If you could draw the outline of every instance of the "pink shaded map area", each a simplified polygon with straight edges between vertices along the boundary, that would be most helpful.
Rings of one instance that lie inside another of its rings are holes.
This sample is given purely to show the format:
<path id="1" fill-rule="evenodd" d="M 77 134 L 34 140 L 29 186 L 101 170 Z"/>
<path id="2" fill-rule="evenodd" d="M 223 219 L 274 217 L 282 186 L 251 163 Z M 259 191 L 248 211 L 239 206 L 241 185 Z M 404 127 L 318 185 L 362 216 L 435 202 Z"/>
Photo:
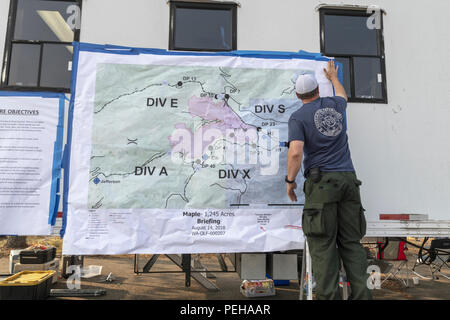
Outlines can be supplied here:
<path id="1" fill-rule="evenodd" d="M 199 117 L 207 121 L 214 121 L 204 125 L 194 132 L 183 123 L 179 123 L 175 125 L 175 133 L 168 137 L 173 151 L 184 153 L 188 157 L 198 159 L 202 157 L 206 148 L 215 140 L 228 134 L 230 130 L 238 130 L 251 131 L 247 133 L 256 135 L 256 128 L 243 122 L 239 116 L 227 105 L 225 101 L 214 102 L 213 98 L 205 97 L 200 97 L 193 96 L 188 101 L 188 110 L 192 118 Z M 201 144 L 201 148 L 197 147 Z"/>
<path id="2" fill-rule="evenodd" d="M 189 99 L 188 104 L 188 109 L 190 113 L 193 117 L 197 116 L 205 120 L 215 121 L 219 121 L 223 123 L 228 129 L 249 129 L 253 127 L 244 123 L 234 111 L 227 105 L 225 101 L 222 101 L 215 103 L 212 98 L 206 97 L 199 98 L 199 97 L 194 96 Z"/>

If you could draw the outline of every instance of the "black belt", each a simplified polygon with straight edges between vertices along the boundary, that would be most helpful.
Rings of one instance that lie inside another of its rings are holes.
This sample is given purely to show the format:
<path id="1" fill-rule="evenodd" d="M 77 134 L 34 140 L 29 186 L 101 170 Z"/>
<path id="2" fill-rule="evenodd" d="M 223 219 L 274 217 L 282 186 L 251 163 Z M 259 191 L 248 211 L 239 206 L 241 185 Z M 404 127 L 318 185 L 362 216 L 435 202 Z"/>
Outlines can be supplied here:
<path id="1" fill-rule="evenodd" d="M 321 172 L 320 168 L 318 167 L 314 168 L 309 168 L 305 173 L 305 177 L 308 178 L 311 176 L 309 175 L 313 175 Z"/>
<path id="2" fill-rule="evenodd" d="M 315 167 L 317 168 L 309 168 L 306 172 L 305 176 L 307 179 L 311 179 L 313 182 L 317 182 L 320 181 L 321 177 L 321 171 L 319 167 Z"/>

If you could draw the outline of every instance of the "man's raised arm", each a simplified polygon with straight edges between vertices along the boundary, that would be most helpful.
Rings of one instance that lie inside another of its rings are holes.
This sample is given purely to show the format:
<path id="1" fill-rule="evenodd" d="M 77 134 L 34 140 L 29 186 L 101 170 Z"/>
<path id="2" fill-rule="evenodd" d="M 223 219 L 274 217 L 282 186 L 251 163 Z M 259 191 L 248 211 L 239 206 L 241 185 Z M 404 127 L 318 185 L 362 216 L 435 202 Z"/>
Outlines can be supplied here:
<path id="1" fill-rule="evenodd" d="M 293 182 L 290 183 L 286 180 L 287 193 L 291 201 L 297 202 L 297 197 L 294 190 L 296 189 L 297 185 L 295 181 L 297 175 L 300 170 L 302 163 L 304 141 L 294 140 L 289 143 L 287 170 L 287 174 L 286 179 Z"/>

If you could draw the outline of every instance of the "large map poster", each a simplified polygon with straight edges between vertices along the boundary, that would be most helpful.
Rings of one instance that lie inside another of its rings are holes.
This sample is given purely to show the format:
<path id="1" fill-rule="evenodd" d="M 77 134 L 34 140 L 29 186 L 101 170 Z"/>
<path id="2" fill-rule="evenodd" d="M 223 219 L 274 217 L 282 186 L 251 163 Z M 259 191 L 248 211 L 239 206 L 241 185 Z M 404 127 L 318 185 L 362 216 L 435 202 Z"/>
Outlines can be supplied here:
<path id="1" fill-rule="evenodd" d="M 286 195 L 284 179 L 287 157 L 287 124 L 290 114 L 302 106 L 294 91 L 295 78 L 301 73 L 308 72 L 316 74 L 322 96 L 332 95 L 332 87 L 323 74 L 327 59 L 319 56 L 302 57 L 298 54 L 254 53 L 207 54 L 175 53 L 155 50 L 76 44 L 73 88 L 70 169 L 67 199 L 67 227 L 64 246 L 65 254 L 258 252 L 301 248 L 302 243 L 301 220 L 303 197 L 293 204 Z M 302 178 L 299 174 L 298 185 L 301 196 Z"/>

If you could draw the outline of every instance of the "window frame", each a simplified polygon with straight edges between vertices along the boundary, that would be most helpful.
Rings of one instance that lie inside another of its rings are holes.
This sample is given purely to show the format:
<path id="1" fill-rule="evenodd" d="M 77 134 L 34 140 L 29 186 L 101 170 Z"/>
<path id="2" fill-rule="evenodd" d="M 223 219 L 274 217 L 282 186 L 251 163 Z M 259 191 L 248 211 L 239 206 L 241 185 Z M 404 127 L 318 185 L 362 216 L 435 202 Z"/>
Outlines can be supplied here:
<path id="1" fill-rule="evenodd" d="M 180 51 L 214 52 L 229 51 L 237 50 L 237 3 L 231 2 L 216 3 L 206 2 L 194 2 L 174 1 L 170 1 L 169 45 L 169 50 Z M 201 9 L 218 10 L 231 11 L 231 50 L 211 49 L 203 49 L 193 48 L 175 47 L 175 38 L 174 36 L 176 28 L 175 14 L 177 8 L 190 9 Z"/>
<path id="2" fill-rule="evenodd" d="M 384 39 L 383 32 L 384 28 L 383 23 L 383 11 L 381 11 L 380 18 L 380 29 L 376 29 L 377 44 L 378 50 L 377 55 L 345 54 L 339 54 L 325 51 L 325 22 L 324 16 L 327 15 L 354 16 L 366 17 L 368 18 L 373 14 L 367 13 L 367 9 L 325 8 L 319 8 L 320 16 L 320 50 L 323 55 L 339 58 L 348 58 L 349 60 L 350 79 L 351 97 L 348 98 L 348 102 L 367 103 L 371 103 L 388 104 L 386 73 Z M 381 90 L 382 92 L 382 98 L 361 98 L 355 96 L 355 83 L 354 64 L 353 59 L 354 57 L 369 58 L 380 58 L 380 63 L 382 78 Z"/>
<path id="3" fill-rule="evenodd" d="M 57 92 L 70 93 L 70 88 L 56 87 L 44 87 L 40 86 L 44 45 L 47 44 L 70 45 L 72 46 L 72 42 L 51 41 L 33 40 L 14 40 L 14 36 L 18 4 L 18 0 L 10 0 L 9 12 L 8 17 L 7 30 L 2 68 L 0 87 L 1 90 L 22 91 L 42 91 Z M 20 44 L 39 45 L 40 47 L 39 66 L 37 78 L 37 86 L 16 86 L 8 85 L 10 72 L 12 49 L 14 44 Z M 76 4 L 79 6 L 81 15 L 82 4 L 82 0 L 44 0 L 47 1 L 53 1 L 66 2 Z M 80 29 L 74 29 L 74 41 L 79 41 L 80 35 Z"/>

